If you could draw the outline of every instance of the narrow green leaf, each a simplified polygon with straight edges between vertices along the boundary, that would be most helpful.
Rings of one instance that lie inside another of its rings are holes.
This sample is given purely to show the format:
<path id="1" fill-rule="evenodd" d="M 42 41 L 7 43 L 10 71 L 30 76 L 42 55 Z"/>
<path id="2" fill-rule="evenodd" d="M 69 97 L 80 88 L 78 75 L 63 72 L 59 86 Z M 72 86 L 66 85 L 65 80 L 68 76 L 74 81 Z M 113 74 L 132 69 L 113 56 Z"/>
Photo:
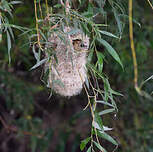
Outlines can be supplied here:
<path id="1" fill-rule="evenodd" d="M 100 112 L 99 113 L 100 116 L 106 114 L 111 113 L 116 110 L 113 108 L 111 109 L 107 109 Z"/>
<path id="2" fill-rule="evenodd" d="M 91 137 L 89 137 L 81 141 L 80 147 L 81 151 L 85 148 L 88 142 L 90 141 Z"/>
<path id="3" fill-rule="evenodd" d="M 97 54 L 98 62 L 98 69 L 100 73 L 102 73 L 103 65 L 103 61 L 104 57 L 102 53 L 98 51 L 95 53 Z"/>
<path id="4" fill-rule="evenodd" d="M 93 16 L 93 12 L 85 12 L 83 13 L 82 14 L 82 15 L 88 18 L 94 17 Z"/>
<path id="5" fill-rule="evenodd" d="M 89 82 L 87 77 L 85 80 L 85 83 L 88 89 L 89 89 Z"/>
<path id="6" fill-rule="evenodd" d="M 61 4 L 57 4 L 52 7 L 56 8 L 61 8 L 63 6 Z"/>
<path id="7" fill-rule="evenodd" d="M 107 102 L 98 100 L 98 101 L 95 102 L 99 103 L 112 107 L 113 107 L 115 106 Z"/>
<path id="8" fill-rule="evenodd" d="M 89 68 L 95 73 L 102 79 L 104 78 L 104 75 L 97 70 L 94 66 L 95 65 L 93 65 L 89 63 L 87 63 L 88 68 Z"/>
<path id="9" fill-rule="evenodd" d="M 10 4 L 14 4 L 12 5 L 17 4 L 21 4 L 23 2 L 19 1 L 12 1 L 10 2 L 8 3 Z"/>
<path id="10" fill-rule="evenodd" d="M 115 95 L 124 96 L 122 94 L 111 89 L 110 88 L 110 93 Z"/>
<path id="11" fill-rule="evenodd" d="M 141 89 L 143 85 L 150 80 L 153 79 L 153 75 L 151 76 L 141 83 L 140 87 Z"/>
<path id="12" fill-rule="evenodd" d="M 103 26 L 107 27 L 109 25 L 105 24 L 94 24 L 94 26 L 99 27 Z"/>
<path id="13" fill-rule="evenodd" d="M 128 22 L 129 20 L 129 16 L 124 14 L 119 14 L 118 16 L 121 18 L 127 19 Z M 132 21 L 140 27 L 141 27 L 141 24 L 133 18 L 132 17 Z"/>
<path id="14" fill-rule="evenodd" d="M 104 86 L 105 95 L 104 96 L 105 101 L 108 101 L 109 95 L 110 86 L 108 80 L 105 78 L 103 78 Z"/>
<path id="15" fill-rule="evenodd" d="M 110 128 L 106 126 L 103 126 L 105 132 L 106 131 L 110 131 L 114 129 L 112 128 Z"/>
<path id="16" fill-rule="evenodd" d="M 92 49 L 89 53 L 88 58 L 88 62 L 91 62 L 93 57 L 94 50 Z"/>
<path id="17" fill-rule="evenodd" d="M 98 131 L 97 129 L 97 135 L 102 138 L 107 140 L 117 146 L 118 144 L 111 136 L 104 132 Z"/>
<path id="18" fill-rule="evenodd" d="M 110 94 L 109 98 L 111 101 L 111 102 L 114 106 L 114 108 L 118 111 L 117 107 L 112 95 Z"/>
<path id="19" fill-rule="evenodd" d="M 92 126 L 97 129 L 99 130 L 103 130 L 101 131 L 105 130 L 101 128 L 97 122 L 93 121 Z"/>
<path id="20" fill-rule="evenodd" d="M 5 0 L 6 1 L 3 0 L 1 3 L 1 4 L 6 11 L 7 9 L 7 11 L 11 16 L 13 15 L 9 13 L 11 13 L 11 9 L 8 2 Z"/>
<path id="21" fill-rule="evenodd" d="M 87 152 L 91 152 L 91 146 L 90 146 L 87 151 Z"/>
<path id="22" fill-rule="evenodd" d="M 45 63 L 48 59 L 49 58 L 46 58 L 42 60 L 35 64 L 30 70 L 32 70 L 36 68 Z"/>
<path id="23" fill-rule="evenodd" d="M 100 144 L 94 141 L 93 141 L 97 148 L 103 152 L 107 152 Z"/>
<path id="24" fill-rule="evenodd" d="M 14 40 L 14 35 L 11 27 L 8 27 L 9 32 L 13 40 Z"/>
<path id="25" fill-rule="evenodd" d="M 103 125 L 102 120 L 98 113 L 96 111 L 95 114 L 95 120 L 94 120 L 98 125 L 100 128 L 100 130 L 103 130 Z"/>
<path id="26" fill-rule="evenodd" d="M 90 32 L 87 26 L 88 25 L 84 23 L 80 23 L 83 30 L 86 35 L 87 33 L 88 37 L 90 34 Z"/>
<path id="27" fill-rule="evenodd" d="M 113 11 L 117 24 L 120 36 L 121 38 L 122 32 L 122 28 L 123 30 L 122 24 L 116 10 L 113 8 Z"/>
<path id="28" fill-rule="evenodd" d="M 38 53 L 35 51 L 35 45 L 33 45 L 32 51 L 33 51 L 35 59 L 37 60 L 37 64 L 40 60 L 40 49 Z"/>
<path id="29" fill-rule="evenodd" d="M 7 40 L 8 52 L 9 60 L 9 64 L 11 61 L 11 57 L 10 53 L 11 49 L 11 40 L 9 32 L 7 30 Z"/>
<path id="30" fill-rule="evenodd" d="M 120 38 L 111 33 L 106 31 L 103 31 L 99 30 L 100 33 L 105 35 L 119 39 Z"/>
<path id="31" fill-rule="evenodd" d="M 98 41 L 99 42 L 106 47 L 106 48 L 110 54 L 121 66 L 123 69 L 123 65 L 117 53 L 116 52 L 108 42 L 102 39 L 97 39 Z"/>
<path id="32" fill-rule="evenodd" d="M 43 30 L 39 30 L 39 31 L 41 35 L 45 41 L 48 41 L 46 37 L 42 31 Z"/>
<path id="33" fill-rule="evenodd" d="M 3 23 L 3 26 L 15 28 L 17 29 L 25 32 L 25 30 L 30 30 L 28 28 L 19 26 L 13 24 Z"/>

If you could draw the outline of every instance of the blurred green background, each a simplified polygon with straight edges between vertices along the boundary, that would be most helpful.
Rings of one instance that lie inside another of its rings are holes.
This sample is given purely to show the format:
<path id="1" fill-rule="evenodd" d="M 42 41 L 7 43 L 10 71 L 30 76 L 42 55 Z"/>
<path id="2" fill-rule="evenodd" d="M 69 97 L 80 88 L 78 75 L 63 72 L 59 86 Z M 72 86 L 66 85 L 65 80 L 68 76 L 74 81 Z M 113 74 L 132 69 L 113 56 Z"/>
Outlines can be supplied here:
<path id="1" fill-rule="evenodd" d="M 50 92 L 41 81 L 41 68 L 31 71 L 28 70 L 35 64 L 35 60 L 33 56 L 32 49 L 27 45 L 28 40 L 26 36 L 21 36 L 19 31 L 15 31 L 15 40 L 11 52 L 12 63 L 8 65 L 7 43 L 5 40 L 5 35 L 3 36 L 3 40 L 0 44 L 0 152 L 79 152 L 80 141 L 88 136 L 90 132 L 91 121 L 90 110 L 83 111 L 83 109 L 87 103 L 87 98 L 84 90 L 80 95 L 67 99 L 55 94 L 49 99 Z M 120 67 L 108 54 L 104 67 L 104 73 L 106 73 L 109 78 L 110 83 L 113 89 L 118 91 L 124 95 L 123 97 L 116 97 L 117 104 L 119 111 L 116 115 L 111 114 L 103 117 L 103 121 L 105 125 L 114 128 L 109 134 L 120 144 L 116 152 L 153 152 L 153 101 L 147 99 L 138 95 L 134 88 L 133 81 L 133 64 L 130 47 L 128 28 L 128 18 L 125 26 L 122 39 L 120 41 L 112 40 L 111 45 L 118 51 L 124 66 L 124 72 Z M 153 11 L 146 0 L 135 0 L 133 4 L 133 16 L 135 20 L 141 24 L 141 28 L 136 22 L 134 25 L 134 40 L 136 49 L 139 75 L 139 84 L 153 74 Z M 14 10 L 14 18 L 10 20 L 12 24 L 33 28 L 35 24 L 34 6 L 32 0 L 27 0 L 22 4 L 16 6 Z M 106 7 L 108 15 L 108 20 L 112 31 L 115 31 L 116 27 L 114 23 L 115 20 L 108 8 Z M 153 87 L 153 81 L 151 80 L 144 85 L 143 90 L 151 94 Z M 103 139 L 102 145 L 110 152 L 115 148 L 112 144 L 104 140 Z M 125 0 L 123 4 L 128 16 L 128 4 Z M 51 7 L 55 1 L 49 1 Z"/>

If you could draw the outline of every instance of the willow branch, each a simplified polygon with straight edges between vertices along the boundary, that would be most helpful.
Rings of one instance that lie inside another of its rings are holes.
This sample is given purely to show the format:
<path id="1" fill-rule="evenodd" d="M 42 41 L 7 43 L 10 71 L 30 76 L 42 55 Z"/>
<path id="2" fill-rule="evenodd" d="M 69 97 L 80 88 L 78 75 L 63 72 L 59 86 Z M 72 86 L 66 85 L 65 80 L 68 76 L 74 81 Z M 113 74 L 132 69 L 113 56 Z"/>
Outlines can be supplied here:
<path id="1" fill-rule="evenodd" d="M 133 29 L 132 14 L 132 0 L 129 0 L 129 32 L 130 42 L 132 54 L 133 59 L 134 71 L 134 85 L 137 90 L 138 87 L 138 69 L 136 55 L 134 43 L 133 34 Z"/>
<path id="2" fill-rule="evenodd" d="M 37 37 L 37 41 L 40 49 L 43 50 L 40 43 L 40 38 L 39 31 L 38 20 L 37 11 L 37 7 L 36 0 L 34 0 L 35 11 L 35 15 L 36 25 Z"/>

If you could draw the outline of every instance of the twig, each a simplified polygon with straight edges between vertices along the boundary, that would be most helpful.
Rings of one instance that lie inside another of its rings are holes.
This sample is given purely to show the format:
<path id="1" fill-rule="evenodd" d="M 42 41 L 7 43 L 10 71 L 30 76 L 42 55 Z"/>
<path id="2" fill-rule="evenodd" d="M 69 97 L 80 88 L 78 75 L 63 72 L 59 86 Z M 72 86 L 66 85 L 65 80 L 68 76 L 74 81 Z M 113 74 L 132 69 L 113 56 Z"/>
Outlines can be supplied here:
<path id="1" fill-rule="evenodd" d="M 41 18 L 42 20 L 43 18 L 42 11 L 40 1 L 39 2 L 39 7 Z"/>
<path id="2" fill-rule="evenodd" d="M 36 0 L 34 0 L 35 11 L 35 15 L 36 25 L 37 37 L 37 41 L 39 46 L 41 50 L 43 50 L 40 43 L 40 38 L 39 31 L 38 20 L 37 11 L 37 7 Z"/>
<path id="3" fill-rule="evenodd" d="M 134 67 L 134 84 L 136 91 L 138 88 L 138 69 L 136 55 L 134 43 L 133 36 L 133 29 L 132 14 L 132 0 L 129 0 L 129 30 L 130 42 L 132 54 Z"/>
<path id="4" fill-rule="evenodd" d="M 49 14 L 48 3 L 48 2 L 49 1 L 45 0 L 46 4 L 46 8 L 47 16 Z"/>
<path id="5" fill-rule="evenodd" d="M 132 54 L 134 67 L 134 85 L 136 90 L 138 94 L 147 98 L 150 100 L 152 100 L 152 97 L 145 92 L 146 91 L 141 90 L 141 85 L 139 88 L 138 83 L 138 69 L 136 55 L 134 44 L 133 35 L 133 30 L 132 15 L 132 0 L 129 0 L 129 31 L 130 41 Z M 150 2 L 149 0 L 147 1 Z M 152 5 L 151 6 L 152 8 Z"/>
<path id="6" fill-rule="evenodd" d="M 89 82 L 92 88 L 94 94 L 93 99 L 94 97 L 94 101 L 93 108 L 90 100 L 90 96 L 91 97 L 89 94 L 85 85 L 86 84 L 83 85 L 86 93 L 87 94 L 88 102 L 87 106 L 83 109 L 85 109 L 89 106 L 91 111 L 92 119 L 92 127 L 95 120 L 95 116 L 94 112 L 96 107 L 96 101 L 97 93 L 96 93 L 94 88 L 91 82 L 90 83 L 90 79 Z M 100 145 L 100 143 L 98 137 L 97 130 L 94 126 L 94 128 L 96 139 L 99 145 Z M 91 131 L 91 146 L 93 149 L 93 135 Z M 83 83 L 83 81 L 82 76 L 80 72 L 79 73 L 79 69 L 78 68 L 78 72 Z M 103 152 L 105 151 L 100 151 Z"/>

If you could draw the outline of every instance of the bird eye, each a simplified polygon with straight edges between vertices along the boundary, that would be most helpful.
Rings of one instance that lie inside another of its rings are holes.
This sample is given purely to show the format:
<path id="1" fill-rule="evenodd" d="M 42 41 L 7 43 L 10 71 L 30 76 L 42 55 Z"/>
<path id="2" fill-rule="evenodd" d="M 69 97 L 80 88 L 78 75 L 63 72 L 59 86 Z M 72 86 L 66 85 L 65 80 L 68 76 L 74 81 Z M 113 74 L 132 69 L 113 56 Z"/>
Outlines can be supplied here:
<path id="1" fill-rule="evenodd" d="M 86 46 L 82 43 L 81 42 L 80 47 L 84 47 Z"/>
<path id="2" fill-rule="evenodd" d="M 88 48 L 88 46 L 83 43 L 82 44 L 81 42 L 80 47 L 84 48 Z"/>

